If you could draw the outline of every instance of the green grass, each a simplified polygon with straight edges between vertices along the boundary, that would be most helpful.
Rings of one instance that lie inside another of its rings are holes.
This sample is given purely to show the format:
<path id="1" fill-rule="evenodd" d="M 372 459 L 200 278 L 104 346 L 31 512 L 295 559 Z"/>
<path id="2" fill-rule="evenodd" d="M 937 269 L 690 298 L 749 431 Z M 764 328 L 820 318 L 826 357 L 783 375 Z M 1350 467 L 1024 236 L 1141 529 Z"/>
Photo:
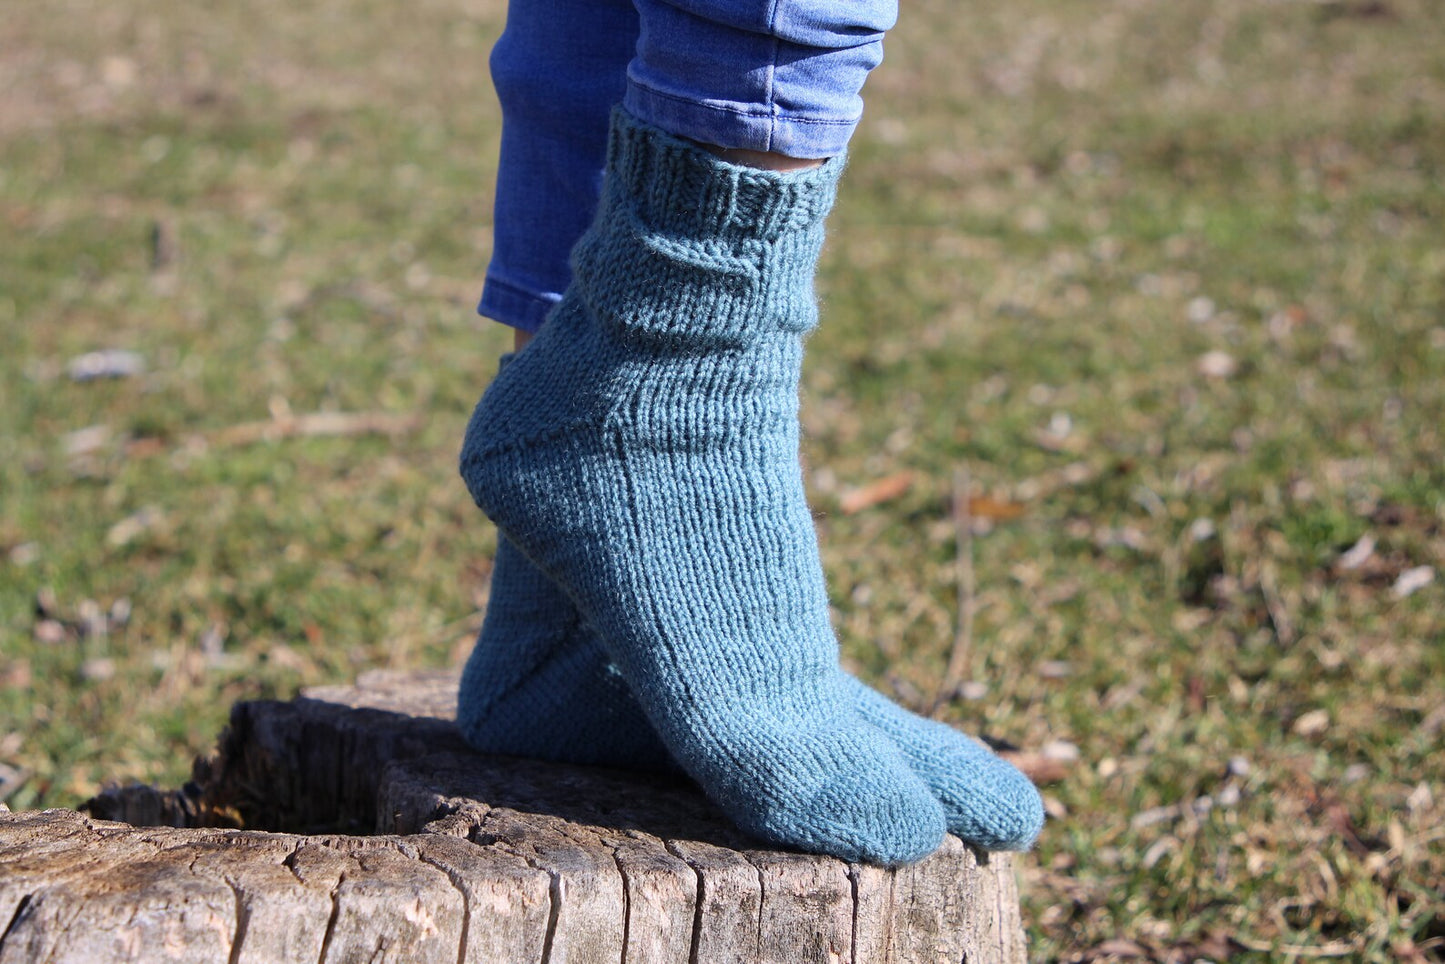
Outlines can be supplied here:
<path id="1" fill-rule="evenodd" d="M 987 694 L 945 706 L 947 719 L 1030 750 L 1062 739 L 1081 751 L 1066 779 L 1045 788 L 1055 817 L 1023 872 L 1033 958 L 1076 959 L 1120 939 L 1157 958 L 1440 960 L 1445 954 L 1445 701 L 1445 578 L 1400 599 L 1391 590 L 1402 571 L 1445 566 L 1445 29 L 1428 2 L 910 3 L 874 79 L 823 268 L 824 323 L 810 344 L 804 410 L 808 470 L 845 657 L 885 691 L 926 706 L 949 658 L 958 606 L 950 480 L 966 464 L 976 491 L 1022 504 L 1024 515 L 977 531 L 973 678 Z M 108 778 L 177 784 L 219 731 L 231 702 L 349 678 L 364 668 L 457 666 L 484 607 L 493 536 L 454 476 L 459 433 L 508 336 L 471 313 L 487 254 L 498 119 L 484 64 L 503 17 L 496 1 L 198 8 L 166 0 L 18 2 L 0 25 L 0 215 L 8 240 L 0 253 L 0 762 L 23 772 L 5 800 L 12 808 L 75 804 Z M 401 435 L 227 443 L 226 430 L 289 409 L 421 416 Z M 79 384 L 65 376 L 69 359 L 100 347 L 140 351 L 146 374 Z M 905 470 L 916 473 L 904 495 L 850 516 L 838 508 L 848 490 Z M 95 614 L 123 599 L 131 617 L 99 634 Z M 1363 536 L 1376 548 L 1356 569 L 1339 561 Z M 1233 359 L 1226 378 L 1200 371 L 1207 352 Z M 108 434 L 79 453 L 71 433 L 95 425 Z"/>

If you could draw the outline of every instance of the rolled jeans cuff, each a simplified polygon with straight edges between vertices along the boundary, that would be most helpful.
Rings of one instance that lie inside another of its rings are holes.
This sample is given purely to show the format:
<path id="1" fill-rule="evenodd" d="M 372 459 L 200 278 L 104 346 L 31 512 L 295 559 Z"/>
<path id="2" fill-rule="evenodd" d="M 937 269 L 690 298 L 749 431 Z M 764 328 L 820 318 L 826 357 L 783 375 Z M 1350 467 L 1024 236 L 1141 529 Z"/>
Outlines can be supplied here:
<path id="1" fill-rule="evenodd" d="M 535 333 L 542 326 L 551 310 L 561 300 L 561 292 L 543 291 L 510 283 L 499 278 L 494 267 L 487 272 L 477 310 L 480 315 L 529 333 Z"/>
<path id="2" fill-rule="evenodd" d="M 862 115 L 862 83 L 882 58 L 882 37 L 897 17 L 896 0 L 511 0 L 506 31 L 491 55 L 491 69 L 504 117 L 491 261 L 478 310 L 482 315 L 528 332 L 537 330 L 570 281 L 569 251 L 593 217 L 600 192 L 609 112 L 620 101 L 632 116 L 669 134 L 706 144 L 817 159 L 841 155 Z"/>
<path id="3" fill-rule="evenodd" d="M 623 106 L 636 118 L 675 135 L 706 144 L 778 153 L 793 157 L 823 159 L 843 153 L 862 115 L 843 118 L 814 118 L 780 115 L 729 102 L 705 102 L 683 99 L 631 82 Z"/>
<path id="4" fill-rule="evenodd" d="M 896 0 L 662 0 L 635 0 L 641 24 L 636 53 L 628 66 L 624 107 L 636 118 L 671 134 L 722 147 L 771 152 L 819 160 L 842 153 L 863 112 L 861 91 L 868 74 L 881 62 L 883 36 L 896 20 Z"/>

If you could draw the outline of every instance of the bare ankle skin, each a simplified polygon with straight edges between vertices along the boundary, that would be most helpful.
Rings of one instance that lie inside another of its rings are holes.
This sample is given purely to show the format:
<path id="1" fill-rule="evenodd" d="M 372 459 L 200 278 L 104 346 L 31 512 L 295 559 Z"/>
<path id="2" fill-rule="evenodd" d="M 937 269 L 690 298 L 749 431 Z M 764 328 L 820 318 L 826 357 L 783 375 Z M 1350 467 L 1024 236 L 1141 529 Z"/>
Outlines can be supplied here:
<path id="1" fill-rule="evenodd" d="M 698 146 L 730 163 L 766 170 L 784 172 L 813 169 L 824 164 L 824 159 L 798 158 L 774 152 L 765 152 L 746 149 L 729 148 L 698 142 Z"/>

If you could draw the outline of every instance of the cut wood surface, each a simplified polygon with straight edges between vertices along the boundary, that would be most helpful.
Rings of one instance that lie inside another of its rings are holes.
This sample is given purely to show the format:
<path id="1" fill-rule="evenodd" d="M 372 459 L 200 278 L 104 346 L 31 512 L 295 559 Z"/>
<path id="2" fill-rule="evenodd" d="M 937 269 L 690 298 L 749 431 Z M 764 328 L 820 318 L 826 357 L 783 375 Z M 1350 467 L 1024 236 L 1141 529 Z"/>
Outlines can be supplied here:
<path id="1" fill-rule="evenodd" d="M 478 755 L 465 748 L 452 722 L 456 675 L 374 673 L 349 686 L 309 690 L 295 701 L 238 703 L 215 756 L 197 764 L 194 782 L 181 791 L 129 788 L 107 791 L 87 804 L 86 810 L 0 814 L 0 964 L 16 961 L 439 961 L 546 964 L 608 962 L 889 964 L 1022 962 L 1025 957 L 1011 857 L 979 854 L 950 836 L 939 853 L 898 871 L 768 848 L 738 832 L 684 779 Z"/>

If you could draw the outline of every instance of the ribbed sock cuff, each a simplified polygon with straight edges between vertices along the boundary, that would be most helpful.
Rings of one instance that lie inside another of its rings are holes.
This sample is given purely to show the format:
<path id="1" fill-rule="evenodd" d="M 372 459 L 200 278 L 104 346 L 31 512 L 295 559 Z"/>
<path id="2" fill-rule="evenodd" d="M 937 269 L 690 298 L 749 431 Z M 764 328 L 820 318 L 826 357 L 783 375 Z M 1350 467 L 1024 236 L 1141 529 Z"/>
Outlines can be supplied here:
<path id="1" fill-rule="evenodd" d="M 635 213 L 644 224 L 662 233 L 690 238 L 711 236 L 721 240 L 774 240 L 787 233 L 807 231 L 820 226 L 834 203 L 837 183 L 846 162 L 842 156 L 829 159 L 817 168 L 790 172 L 767 171 L 729 163 L 700 147 L 640 121 L 619 107 L 613 113 L 607 175 L 632 201 Z"/>
<path id="2" fill-rule="evenodd" d="M 641 122 L 620 110 L 614 112 L 607 173 L 597 219 L 573 252 L 574 286 L 602 327 L 630 337 L 659 338 L 672 344 L 739 348 L 768 333 L 804 333 L 817 323 L 812 279 L 823 240 L 823 222 L 832 205 L 844 160 L 836 158 L 812 170 L 785 173 L 762 171 L 725 162 L 709 152 Z"/>

